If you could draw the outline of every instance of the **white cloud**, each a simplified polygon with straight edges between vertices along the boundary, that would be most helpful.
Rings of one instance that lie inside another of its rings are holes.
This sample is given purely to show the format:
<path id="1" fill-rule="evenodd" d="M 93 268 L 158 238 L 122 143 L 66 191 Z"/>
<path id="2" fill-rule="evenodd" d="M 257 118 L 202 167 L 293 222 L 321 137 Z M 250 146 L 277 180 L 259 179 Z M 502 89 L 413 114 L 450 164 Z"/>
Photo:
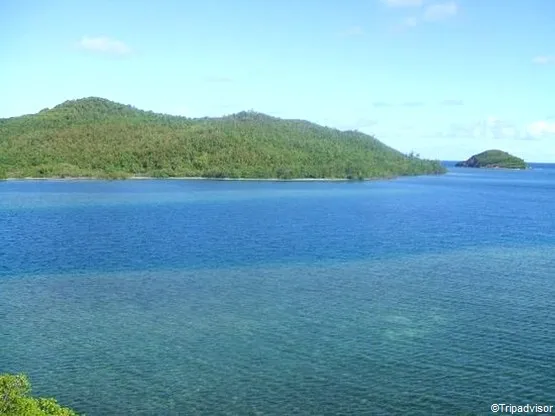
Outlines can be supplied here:
<path id="1" fill-rule="evenodd" d="M 126 55 L 130 53 L 131 49 L 123 42 L 118 40 L 103 36 L 97 37 L 92 37 L 84 36 L 79 42 L 79 48 L 92 52 L 115 55 Z"/>
<path id="2" fill-rule="evenodd" d="M 509 139 L 514 139 L 523 138 L 520 133 L 517 127 L 509 124 L 500 124 L 493 127 L 492 133 L 494 136 L 494 138 Z"/>
<path id="3" fill-rule="evenodd" d="M 490 134 L 493 139 L 522 139 L 527 138 L 526 134 L 523 135 L 518 127 L 512 123 L 505 120 L 500 119 L 496 117 L 491 116 L 486 119 L 486 123 L 485 129 L 481 132 L 484 134 L 476 136 L 479 138 L 482 137 L 488 137 Z"/>
<path id="4" fill-rule="evenodd" d="M 436 134 L 430 134 L 430 136 L 449 138 L 473 139 L 482 140 L 529 140 L 537 138 L 538 134 L 534 135 L 530 134 L 530 129 L 520 127 L 513 123 L 493 116 L 490 116 L 483 119 L 472 122 L 452 123 Z M 536 133 L 540 132 L 542 126 L 536 126 Z"/>
<path id="5" fill-rule="evenodd" d="M 555 135 L 555 122 L 541 121 L 537 121 L 532 123 L 527 126 L 527 131 L 530 136 L 535 137 L 541 137 L 551 135 Z"/>
<path id="6" fill-rule="evenodd" d="M 439 3 L 428 6 L 424 12 L 424 19 L 428 21 L 437 21 L 444 20 L 451 17 L 456 15 L 458 12 L 458 5 L 453 1 L 449 1 L 451 2 Z"/>
<path id="7" fill-rule="evenodd" d="M 541 65 L 550 64 L 555 63 L 555 56 L 549 56 L 543 55 L 545 56 L 537 56 L 533 59 L 533 63 Z"/>
<path id="8" fill-rule="evenodd" d="M 423 0 L 381 0 L 382 2 L 388 6 L 393 7 L 417 7 L 422 6 L 423 2 Z"/>

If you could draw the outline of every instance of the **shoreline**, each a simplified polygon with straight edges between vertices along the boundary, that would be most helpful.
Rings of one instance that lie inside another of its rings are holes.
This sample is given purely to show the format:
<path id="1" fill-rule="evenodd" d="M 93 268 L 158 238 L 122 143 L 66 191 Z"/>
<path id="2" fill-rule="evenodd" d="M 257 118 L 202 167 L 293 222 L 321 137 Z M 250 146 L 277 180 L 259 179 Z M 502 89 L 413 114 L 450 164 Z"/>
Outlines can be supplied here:
<path id="1" fill-rule="evenodd" d="M 294 178 L 290 179 L 270 178 L 222 178 L 200 177 L 166 177 L 130 176 L 131 177 L 119 178 L 85 177 L 34 177 L 8 178 L 0 179 L 0 181 L 96 181 L 115 181 L 138 180 L 162 180 L 205 181 L 248 181 L 271 182 L 360 182 L 386 180 L 391 180 L 396 179 L 400 176 L 390 177 L 382 177 L 358 179 L 334 178 Z"/>

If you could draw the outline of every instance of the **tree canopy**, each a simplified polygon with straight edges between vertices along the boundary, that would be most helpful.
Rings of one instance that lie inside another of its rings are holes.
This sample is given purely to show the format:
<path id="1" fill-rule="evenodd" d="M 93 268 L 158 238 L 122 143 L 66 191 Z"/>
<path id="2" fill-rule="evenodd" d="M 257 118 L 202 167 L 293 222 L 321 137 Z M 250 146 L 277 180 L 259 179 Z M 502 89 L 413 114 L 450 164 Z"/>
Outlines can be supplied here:
<path id="1" fill-rule="evenodd" d="M 497 167 L 501 168 L 522 169 L 526 169 L 526 164 L 524 160 L 501 150 L 493 149 L 492 150 L 488 150 L 472 156 L 467 160 L 456 164 L 457 167 L 465 167 L 488 168 Z"/>
<path id="2" fill-rule="evenodd" d="M 30 396 L 31 388 L 28 378 L 24 375 L 0 374 L 0 415 L 7 416 L 78 416 L 73 410 L 61 406 L 52 398 L 34 398 Z"/>
<path id="3" fill-rule="evenodd" d="M 122 178 L 127 176 L 238 178 L 340 178 L 355 179 L 443 173 L 444 169 L 438 161 L 423 160 L 413 155 L 406 155 L 389 147 L 373 137 L 356 131 L 342 131 L 299 120 L 286 120 L 251 111 L 221 117 L 194 119 L 144 111 L 104 99 L 92 97 L 65 102 L 51 109 L 45 109 L 36 114 L 0 120 L 0 177 L 99 177 Z"/>

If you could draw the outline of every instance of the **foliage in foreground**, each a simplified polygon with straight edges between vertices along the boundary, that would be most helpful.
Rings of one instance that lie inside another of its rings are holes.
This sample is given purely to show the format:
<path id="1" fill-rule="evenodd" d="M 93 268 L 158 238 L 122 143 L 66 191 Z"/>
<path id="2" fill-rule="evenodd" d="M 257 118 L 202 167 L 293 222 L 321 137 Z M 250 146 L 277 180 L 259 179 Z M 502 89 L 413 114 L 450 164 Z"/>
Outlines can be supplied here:
<path id="1" fill-rule="evenodd" d="M 124 178 L 130 176 L 236 178 L 338 178 L 355 179 L 443 173 L 444 169 L 439 162 L 419 159 L 413 155 L 405 155 L 387 146 L 371 136 L 355 131 L 341 131 L 300 120 L 285 120 L 254 112 L 243 112 L 224 117 L 193 119 L 149 112 L 99 98 L 87 98 L 67 102 L 35 114 L 0 120 L 0 175 L 6 177 L 81 177 Z"/>
<path id="2" fill-rule="evenodd" d="M 0 374 L 0 415 L 7 416 L 77 416 L 77 413 L 68 408 L 61 407 L 54 398 L 34 398 L 30 396 L 31 388 L 29 381 L 25 375 Z"/>

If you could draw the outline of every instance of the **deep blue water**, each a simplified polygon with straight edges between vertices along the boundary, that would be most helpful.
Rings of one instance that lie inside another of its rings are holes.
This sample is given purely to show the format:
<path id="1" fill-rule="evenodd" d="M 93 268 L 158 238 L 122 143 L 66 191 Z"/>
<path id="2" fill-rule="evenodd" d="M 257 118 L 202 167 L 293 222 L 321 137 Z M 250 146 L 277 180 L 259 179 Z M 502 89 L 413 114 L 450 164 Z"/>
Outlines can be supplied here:
<path id="1" fill-rule="evenodd" d="M 28 372 L 36 395 L 52 396 L 88 415 L 373 415 L 488 414 L 491 403 L 555 403 L 555 169 L 551 164 L 524 171 L 451 169 L 447 175 L 359 183 L 184 181 L 0 181 L 0 372 Z"/>

